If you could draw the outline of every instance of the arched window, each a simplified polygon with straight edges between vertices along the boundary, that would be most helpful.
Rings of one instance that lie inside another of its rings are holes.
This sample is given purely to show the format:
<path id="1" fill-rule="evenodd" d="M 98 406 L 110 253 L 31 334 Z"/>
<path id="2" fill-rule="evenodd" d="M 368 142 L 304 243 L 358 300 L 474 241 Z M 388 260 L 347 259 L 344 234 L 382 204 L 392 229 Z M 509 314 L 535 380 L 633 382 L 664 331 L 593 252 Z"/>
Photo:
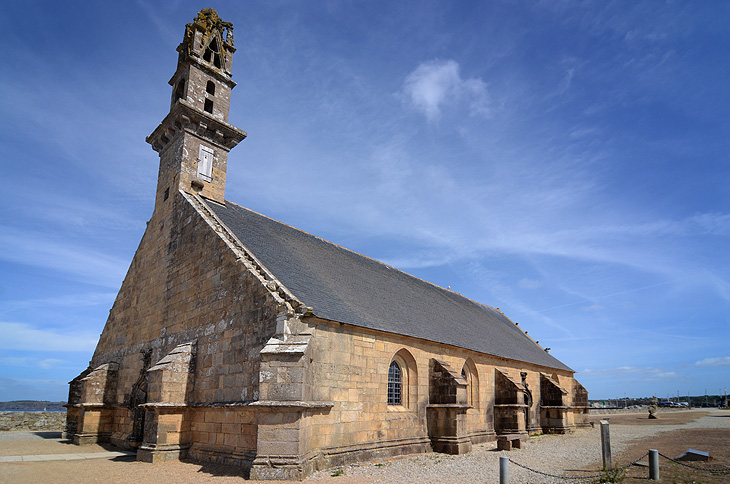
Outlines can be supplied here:
<path id="1" fill-rule="evenodd" d="M 208 94 L 215 95 L 215 83 L 212 81 L 208 81 L 206 87 L 206 91 Z"/>
<path id="2" fill-rule="evenodd" d="M 388 367 L 387 382 L 387 405 L 390 409 L 399 411 L 406 410 L 414 412 L 418 412 L 418 372 L 416 361 L 409 351 L 404 348 L 402 348 L 393 355 Z"/>
<path id="3" fill-rule="evenodd" d="M 461 375 L 463 379 L 467 382 L 466 395 L 467 393 L 467 399 L 466 403 L 469 405 L 473 405 L 472 387 L 471 376 L 468 368 L 465 363 L 461 371 Z"/>
<path id="4" fill-rule="evenodd" d="M 467 383 L 467 404 L 477 408 L 479 407 L 479 380 L 474 362 L 469 357 L 464 364 L 461 371 L 461 375 Z"/>
<path id="5" fill-rule="evenodd" d="M 216 68 L 221 68 L 220 51 L 216 39 L 213 39 L 208 46 L 202 58 L 207 62 L 212 63 Z"/>
<path id="6" fill-rule="evenodd" d="M 403 378 L 402 369 L 396 361 L 392 361 L 389 367 L 388 377 L 387 400 L 387 405 L 402 405 L 403 387 Z"/>

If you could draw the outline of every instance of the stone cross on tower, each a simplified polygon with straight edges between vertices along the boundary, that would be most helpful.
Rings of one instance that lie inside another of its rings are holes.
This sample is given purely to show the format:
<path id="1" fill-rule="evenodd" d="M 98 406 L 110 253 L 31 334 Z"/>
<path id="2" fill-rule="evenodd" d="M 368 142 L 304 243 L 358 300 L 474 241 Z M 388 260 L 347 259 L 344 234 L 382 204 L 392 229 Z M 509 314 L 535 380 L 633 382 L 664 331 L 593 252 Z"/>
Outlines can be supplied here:
<path id="1" fill-rule="evenodd" d="M 245 132 L 228 123 L 231 90 L 236 85 L 231 79 L 232 56 L 235 51 L 233 44 L 233 24 L 221 20 L 214 9 L 208 8 L 200 11 L 192 23 L 187 23 L 183 40 L 177 49 L 179 53 L 177 69 L 169 82 L 173 88 L 170 112 L 161 123 L 146 140 L 160 156 L 160 164 L 155 209 L 163 205 L 176 189 L 196 194 L 220 203 L 224 203 L 224 195 L 228 152 L 247 136 Z"/>

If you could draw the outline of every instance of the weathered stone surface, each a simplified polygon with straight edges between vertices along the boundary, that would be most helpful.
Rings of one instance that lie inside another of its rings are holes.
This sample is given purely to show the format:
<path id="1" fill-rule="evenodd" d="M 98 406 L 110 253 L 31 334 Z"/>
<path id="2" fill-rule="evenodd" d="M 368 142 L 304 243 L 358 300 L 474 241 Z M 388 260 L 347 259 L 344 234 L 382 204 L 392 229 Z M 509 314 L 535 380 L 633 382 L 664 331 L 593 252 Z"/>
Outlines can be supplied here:
<path id="1" fill-rule="evenodd" d="M 66 424 L 66 412 L 30 412 L 0 411 L 0 431 L 64 431 Z"/>

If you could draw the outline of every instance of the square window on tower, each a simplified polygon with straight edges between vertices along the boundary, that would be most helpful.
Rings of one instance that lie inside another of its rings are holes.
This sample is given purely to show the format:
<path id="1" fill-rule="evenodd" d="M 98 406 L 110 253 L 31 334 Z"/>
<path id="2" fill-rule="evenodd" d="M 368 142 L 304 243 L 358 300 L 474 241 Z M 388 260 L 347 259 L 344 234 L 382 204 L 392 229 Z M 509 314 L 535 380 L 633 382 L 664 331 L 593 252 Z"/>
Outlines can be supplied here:
<path id="1" fill-rule="evenodd" d="M 212 180 L 213 150 L 206 146 L 200 145 L 199 151 L 198 164 L 198 176 L 204 180 L 209 182 Z"/>

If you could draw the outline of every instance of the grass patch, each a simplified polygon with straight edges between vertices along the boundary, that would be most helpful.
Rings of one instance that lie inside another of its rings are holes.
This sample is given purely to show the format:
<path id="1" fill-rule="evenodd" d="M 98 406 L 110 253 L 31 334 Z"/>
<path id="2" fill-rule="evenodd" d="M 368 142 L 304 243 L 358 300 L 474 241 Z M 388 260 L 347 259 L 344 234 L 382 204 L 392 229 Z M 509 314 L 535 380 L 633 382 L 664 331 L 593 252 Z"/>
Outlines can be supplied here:
<path id="1" fill-rule="evenodd" d="M 609 469 L 603 470 L 604 474 L 600 477 L 596 479 L 595 483 L 618 483 L 623 481 L 626 476 L 625 469 L 616 467 L 618 468 Z"/>

